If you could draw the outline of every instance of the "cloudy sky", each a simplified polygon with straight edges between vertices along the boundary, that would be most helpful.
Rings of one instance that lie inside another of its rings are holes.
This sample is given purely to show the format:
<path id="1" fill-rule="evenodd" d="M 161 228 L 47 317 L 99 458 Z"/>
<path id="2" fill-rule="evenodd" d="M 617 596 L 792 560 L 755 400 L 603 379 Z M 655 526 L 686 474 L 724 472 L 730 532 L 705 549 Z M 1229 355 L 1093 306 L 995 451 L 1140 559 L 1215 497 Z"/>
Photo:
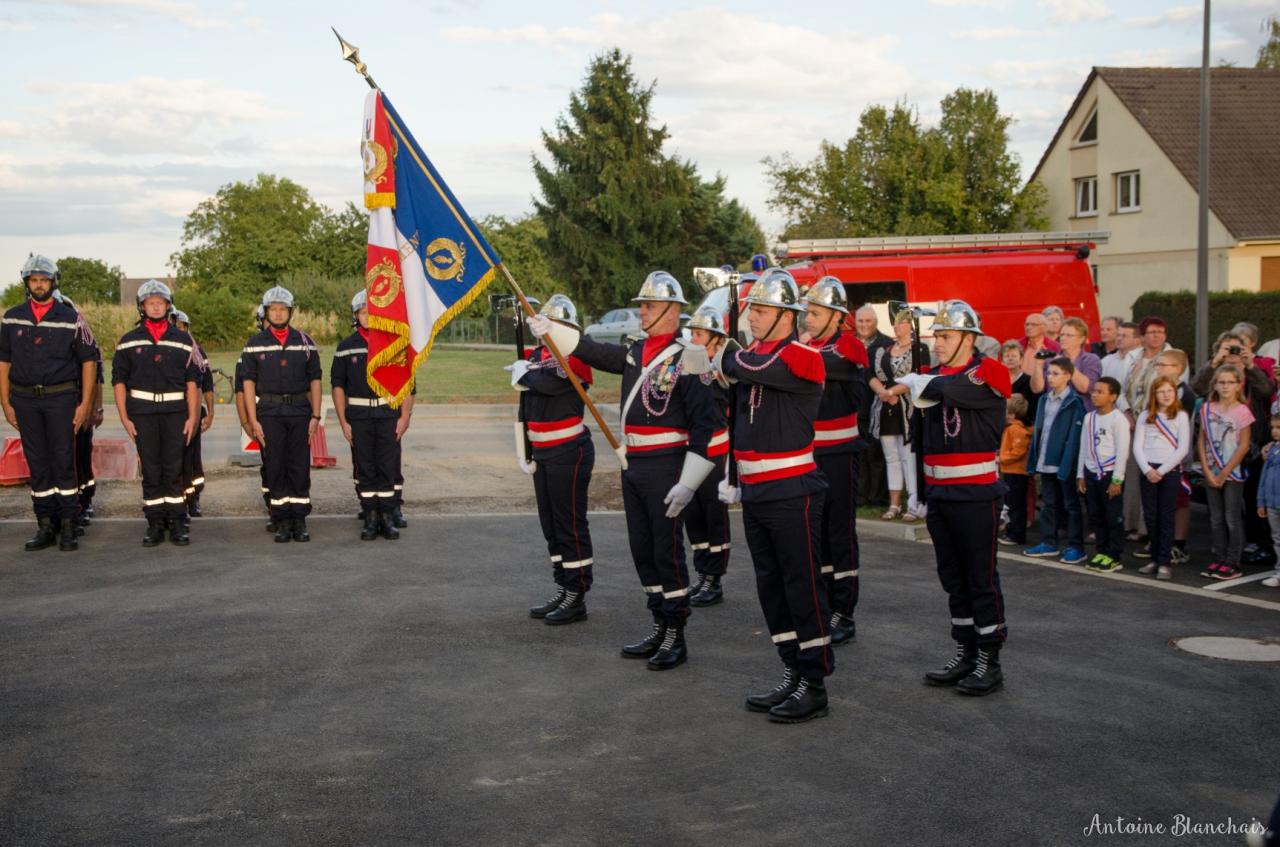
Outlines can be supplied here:
<path id="1" fill-rule="evenodd" d="M 8 59 L 0 128 L 0 278 L 17 272 L 29 251 L 100 258 L 135 276 L 165 274 L 186 213 L 223 184 L 267 172 L 290 177 L 333 207 L 360 196 L 359 124 L 365 85 L 340 58 L 331 23 L 354 45 L 471 214 L 524 214 L 536 187 L 529 165 L 542 129 L 552 126 L 593 55 L 615 45 L 630 53 L 640 79 L 658 81 L 655 112 L 671 131 L 670 150 L 695 161 L 704 174 L 724 173 L 730 189 L 774 232 L 780 221 L 769 211 L 761 158 L 788 152 L 808 160 L 821 139 L 845 140 L 868 104 L 906 99 L 933 123 L 941 97 L 958 86 L 993 88 L 1005 112 L 1014 115 L 1013 145 L 1029 174 L 1092 65 L 1199 65 L 1201 5 L 1167 0 L 901 0 L 895 3 L 664 2 L 456 0 L 334 2 L 330 0 L 38 0 L 0 1 L 0 48 Z M 1252 65 L 1263 16 L 1280 8 L 1278 0 L 1216 0 L 1213 57 Z"/>

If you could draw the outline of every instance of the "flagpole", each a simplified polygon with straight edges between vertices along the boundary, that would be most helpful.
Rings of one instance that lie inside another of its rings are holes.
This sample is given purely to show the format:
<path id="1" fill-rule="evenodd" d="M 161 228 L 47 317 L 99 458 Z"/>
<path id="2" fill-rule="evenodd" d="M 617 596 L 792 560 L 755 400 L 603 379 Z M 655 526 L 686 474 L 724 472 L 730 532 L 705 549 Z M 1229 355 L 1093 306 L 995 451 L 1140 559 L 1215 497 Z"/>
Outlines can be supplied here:
<path id="1" fill-rule="evenodd" d="M 626 466 L 620 443 L 606 423 L 598 409 L 563 355 L 558 349 L 548 334 L 541 339 L 550 351 L 589 410 L 604 436 Z M 531 317 L 536 314 L 524 293 L 504 263 L 499 262 L 496 266 L 501 272 L 516 295 L 527 314 Z"/>

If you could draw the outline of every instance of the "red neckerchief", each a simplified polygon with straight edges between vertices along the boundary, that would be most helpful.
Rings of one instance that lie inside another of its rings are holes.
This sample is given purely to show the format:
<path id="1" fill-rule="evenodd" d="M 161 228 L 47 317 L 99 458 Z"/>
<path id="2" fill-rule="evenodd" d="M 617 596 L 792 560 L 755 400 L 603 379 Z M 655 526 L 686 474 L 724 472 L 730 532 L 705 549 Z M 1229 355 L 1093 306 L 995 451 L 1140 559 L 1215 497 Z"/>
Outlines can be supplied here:
<path id="1" fill-rule="evenodd" d="M 284 345 L 289 335 L 289 327 L 285 327 L 278 330 L 273 327 L 269 327 L 272 334 L 277 340 L 279 344 Z"/>
<path id="2" fill-rule="evenodd" d="M 783 338 L 768 342 L 764 341 L 756 341 L 750 350 L 750 352 L 761 355 L 769 355 L 780 345 L 788 339 Z"/>
<path id="3" fill-rule="evenodd" d="M 38 324 L 52 307 L 54 302 L 54 298 L 50 298 L 43 303 L 39 303 L 32 298 L 28 301 L 34 317 L 34 321 Z"/>
<path id="4" fill-rule="evenodd" d="M 676 334 L 672 333 L 670 334 L 651 336 L 647 337 L 644 343 L 642 354 L 642 366 L 647 366 L 654 357 L 671 343 Z"/>
<path id="5" fill-rule="evenodd" d="M 973 364 L 973 360 L 972 357 L 961 366 L 952 367 L 940 365 L 937 371 L 938 375 L 949 375 L 963 372 Z"/>
<path id="6" fill-rule="evenodd" d="M 148 318 L 143 321 L 144 326 L 154 341 L 158 343 L 168 329 L 169 323 L 167 318 L 157 321 Z"/>
<path id="7" fill-rule="evenodd" d="M 369 330 L 363 327 L 357 326 L 357 330 L 367 345 L 369 340 Z"/>

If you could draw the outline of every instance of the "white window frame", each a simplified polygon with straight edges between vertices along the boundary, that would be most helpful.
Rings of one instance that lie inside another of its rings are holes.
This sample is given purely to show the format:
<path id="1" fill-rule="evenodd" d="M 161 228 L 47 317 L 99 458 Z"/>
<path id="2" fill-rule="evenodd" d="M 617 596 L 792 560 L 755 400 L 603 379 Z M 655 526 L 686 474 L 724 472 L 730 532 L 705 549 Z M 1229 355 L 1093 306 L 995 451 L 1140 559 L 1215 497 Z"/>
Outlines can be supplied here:
<path id="1" fill-rule="evenodd" d="M 1075 217 L 1079 218 L 1094 217 L 1098 216 L 1097 179 L 1096 175 L 1077 179 L 1074 181 L 1075 197 Z M 1084 208 L 1082 202 L 1082 189 L 1089 185 L 1092 203 L 1092 207 L 1088 209 Z"/>
<path id="2" fill-rule="evenodd" d="M 1097 145 L 1098 141 L 1097 137 L 1091 140 L 1081 140 L 1080 136 L 1082 135 L 1091 122 L 1095 121 L 1097 116 L 1097 106 L 1095 102 L 1085 120 L 1080 124 L 1080 128 L 1074 139 L 1072 147 L 1081 147 Z"/>
<path id="3" fill-rule="evenodd" d="M 1139 170 L 1120 172 L 1115 175 L 1115 186 L 1116 214 L 1127 214 L 1141 211 L 1141 183 Z M 1132 199 L 1136 198 L 1137 202 L 1129 205 L 1121 205 L 1122 194 L 1121 189 L 1122 181 L 1131 178 L 1130 195 Z"/>

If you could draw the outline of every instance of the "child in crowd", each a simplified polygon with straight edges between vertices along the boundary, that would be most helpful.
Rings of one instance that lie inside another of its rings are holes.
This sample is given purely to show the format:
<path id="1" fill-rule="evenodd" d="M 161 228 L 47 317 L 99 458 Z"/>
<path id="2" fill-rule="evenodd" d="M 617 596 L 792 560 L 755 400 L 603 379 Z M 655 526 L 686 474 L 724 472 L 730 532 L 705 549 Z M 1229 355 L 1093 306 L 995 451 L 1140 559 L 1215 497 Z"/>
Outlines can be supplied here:
<path id="1" fill-rule="evenodd" d="M 1280 414 L 1274 414 L 1270 420 L 1270 428 L 1271 442 L 1263 449 L 1264 463 L 1259 482 L 1257 514 L 1268 519 L 1274 546 L 1280 551 Z M 1280 588 L 1280 567 L 1277 567 L 1275 575 L 1263 580 L 1263 585 L 1272 588 Z"/>
<path id="2" fill-rule="evenodd" d="M 1121 391 L 1119 381 L 1111 377 L 1101 377 L 1091 389 L 1091 399 L 1096 409 L 1085 416 L 1082 427 L 1078 464 L 1078 491 L 1084 495 L 1090 523 L 1096 539 L 1096 553 L 1087 566 L 1090 571 L 1111 572 L 1123 569 L 1121 559 L 1125 542 L 1122 495 L 1125 468 L 1128 461 L 1131 438 L 1128 419 L 1114 407 Z"/>
<path id="3" fill-rule="evenodd" d="M 1161 377 L 1155 379 L 1148 394 L 1148 406 L 1140 413 L 1136 423 L 1133 442 L 1133 451 L 1136 463 L 1142 475 L 1139 479 L 1144 520 L 1151 546 L 1153 560 L 1138 570 L 1145 574 L 1156 573 L 1158 579 L 1171 580 L 1172 576 L 1175 507 L 1182 490 L 1181 463 L 1192 447 L 1191 425 L 1188 414 L 1182 409 L 1177 390 L 1177 377 Z"/>
<path id="4" fill-rule="evenodd" d="M 1015 393 L 1007 400 L 1006 425 L 1002 436 L 999 454 L 999 464 L 1002 476 L 1008 488 L 1005 498 L 1005 504 L 1008 514 L 1008 522 L 1004 532 L 998 539 L 1002 545 L 1021 545 L 1026 543 L 1026 531 L 1028 518 L 1027 499 L 1027 457 L 1033 430 L 1024 422 L 1028 414 L 1028 402 L 1024 396 Z"/>
<path id="5" fill-rule="evenodd" d="M 1070 383 L 1076 368 L 1068 358 L 1058 357 L 1050 362 L 1046 376 L 1047 390 L 1040 397 L 1033 437 L 1028 457 L 1027 474 L 1039 473 L 1043 503 L 1040 514 L 1041 542 L 1025 551 L 1025 555 L 1036 557 L 1059 557 L 1058 526 L 1064 515 L 1067 523 L 1067 546 L 1060 554 L 1060 561 L 1067 564 L 1078 564 L 1085 561 L 1082 506 L 1075 484 L 1083 418 L 1085 413 L 1084 403 Z"/>
<path id="6" fill-rule="evenodd" d="M 1241 465 L 1248 453 L 1254 416 L 1248 404 L 1242 401 L 1243 375 L 1233 364 L 1218 366 L 1213 375 L 1212 388 L 1200 411 L 1200 431 L 1197 443 L 1198 456 L 1205 475 L 1205 490 L 1209 507 L 1215 560 L 1201 573 L 1202 577 L 1223 580 L 1235 579 L 1243 574 L 1239 567 L 1244 541 L 1243 506 L 1244 471 Z"/>
<path id="7" fill-rule="evenodd" d="M 1155 377 L 1167 377 L 1173 380 L 1178 387 L 1178 397 L 1181 407 L 1187 414 L 1192 423 L 1193 439 L 1197 397 L 1189 382 L 1188 359 L 1186 353 L 1171 347 L 1158 355 L 1155 366 Z M 1192 449 L 1184 460 L 1184 467 L 1174 515 L 1174 536 L 1171 562 L 1175 565 L 1189 563 L 1189 556 L 1186 548 L 1190 530 L 1190 515 L 1191 490 L 1185 466 L 1195 456 Z M 1152 558 L 1153 548 L 1149 540 L 1147 544 L 1133 554 L 1139 558 Z"/>

